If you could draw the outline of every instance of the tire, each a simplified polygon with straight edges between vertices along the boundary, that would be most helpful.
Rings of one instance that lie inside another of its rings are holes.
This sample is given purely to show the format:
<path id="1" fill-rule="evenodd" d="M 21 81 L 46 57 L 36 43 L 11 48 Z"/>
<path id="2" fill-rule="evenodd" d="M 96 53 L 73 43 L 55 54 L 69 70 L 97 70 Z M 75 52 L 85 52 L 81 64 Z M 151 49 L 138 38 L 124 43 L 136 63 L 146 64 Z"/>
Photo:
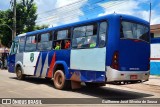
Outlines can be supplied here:
<path id="1" fill-rule="evenodd" d="M 105 84 L 103 83 L 95 83 L 85 82 L 86 86 L 92 88 L 92 87 L 97 88 L 98 87 L 105 86 Z"/>
<path id="2" fill-rule="evenodd" d="M 64 72 L 61 70 L 57 70 L 54 75 L 54 79 L 53 80 L 55 88 L 61 90 L 70 88 L 71 84 L 70 86 L 70 81 L 68 80 L 66 80 Z"/>
<path id="3" fill-rule="evenodd" d="M 26 77 L 25 76 L 22 72 L 21 67 L 17 67 L 16 71 L 16 75 L 18 80 L 22 80 Z"/>

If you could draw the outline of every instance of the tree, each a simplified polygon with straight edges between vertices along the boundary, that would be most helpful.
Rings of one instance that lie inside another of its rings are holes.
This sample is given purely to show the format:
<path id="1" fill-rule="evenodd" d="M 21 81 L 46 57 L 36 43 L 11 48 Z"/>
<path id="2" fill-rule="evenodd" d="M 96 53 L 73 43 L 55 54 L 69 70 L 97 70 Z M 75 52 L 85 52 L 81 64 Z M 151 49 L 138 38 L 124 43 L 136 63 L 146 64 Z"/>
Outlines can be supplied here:
<path id="1" fill-rule="evenodd" d="M 40 25 L 42 26 L 36 25 L 35 28 L 35 30 L 38 30 L 48 28 L 48 25 Z"/>
<path id="2" fill-rule="evenodd" d="M 49 27 L 46 25 L 44 25 L 40 26 L 36 25 L 35 21 L 37 18 L 37 13 L 36 15 L 37 9 L 37 7 L 35 3 L 34 4 L 34 0 L 21 0 L 17 3 L 16 8 L 16 29 L 17 35 L 27 32 L 33 31 L 39 29 L 37 30 Z M 12 31 L 6 26 L 1 26 L 0 29 L 0 35 L 1 43 L 5 46 L 9 47 L 8 43 L 10 43 L 12 39 Z M 0 11 L 0 25 L 5 24 L 6 24 L 12 28 L 13 26 L 13 12 L 9 9 L 6 11 Z"/>
<path id="3" fill-rule="evenodd" d="M 20 34 L 26 32 L 33 31 L 35 26 L 35 21 L 37 18 L 37 13 L 36 15 L 37 8 L 36 3 L 35 5 L 34 0 L 21 0 L 17 5 L 16 9 L 17 11 L 17 34 Z"/>
<path id="4" fill-rule="evenodd" d="M 12 17 L 13 15 L 14 14 L 10 11 L 12 10 L 8 10 L 6 11 L 0 11 L 0 33 L 1 37 L 0 35 L 1 42 L 3 45 L 9 47 L 10 45 L 10 41 L 12 41 L 12 32 L 10 28 L 8 26 L 12 27 L 13 23 Z"/>
<path id="5" fill-rule="evenodd" d="M 37 9 L 37 7 L 35 3 L 34 4 L 34 0 L 21 0 L 17 5 L 16 9 L 17 11 L 17 34 L 19 34 L 32 31 L 41 29 L 46 28 L 49 26 L 47 25 L 42 25 L 40 26 L 36 25 L 35 21 L 37 18 L 37 13 L 36 15 Z"/>

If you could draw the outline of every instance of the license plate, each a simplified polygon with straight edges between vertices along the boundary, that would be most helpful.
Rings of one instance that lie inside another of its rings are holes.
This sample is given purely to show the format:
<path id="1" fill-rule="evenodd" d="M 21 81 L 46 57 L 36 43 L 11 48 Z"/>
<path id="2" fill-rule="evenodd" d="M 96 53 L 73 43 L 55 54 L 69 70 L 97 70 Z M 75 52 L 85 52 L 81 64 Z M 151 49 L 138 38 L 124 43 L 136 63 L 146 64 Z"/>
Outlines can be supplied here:
<path id="1" fill-rule="evenodd" d="M 130 75 L 130 79 L 132 80 L 136 80 L 137 79 L 137 75 Z"/>

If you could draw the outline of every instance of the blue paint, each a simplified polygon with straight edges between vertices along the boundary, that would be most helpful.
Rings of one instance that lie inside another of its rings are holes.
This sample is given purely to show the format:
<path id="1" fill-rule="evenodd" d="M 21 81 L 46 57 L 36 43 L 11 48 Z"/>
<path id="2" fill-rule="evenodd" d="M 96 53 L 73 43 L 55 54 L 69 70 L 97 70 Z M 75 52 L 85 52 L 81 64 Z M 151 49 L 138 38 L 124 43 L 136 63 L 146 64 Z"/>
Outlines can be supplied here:
<path id="1" fill-rule="evenodd" d="M 49 50 L 48 57 L 48 66 L 50 66 L 52 59 L 53 56 L 55 52 L 56 51 L 52 50 L 50 52 Z"/>
<path id="2" fill-rule="evenodd" d="M 150 74 L 153 75 L 160 75 L 160 62 L 150 62 Z"/>
<path id="3" fill-rule="evenodd" d="M 119 44 L 119 37 L 120 29 L 119 25 L 120 21 L 120 16 L 118 15 L 113 16 L 113 15 L 109 17 L 108 22 L 108 37 L 107 35 L 108 39 L 106 40 L 108 40 L 106 44 L 106 50 L 107 50 L 106 54 L 107 52 L 106 57 L 106 66 L 110 66 L 112 62 L 112 58 L 115 51 L 117 51 Z M 116 25 L 117 26 L 112 26 L 112 25 Z"/>
<path id="4" fill-rule="evenodd" d="M 82 70 L 75 70 L 71 69 L 68 71 L 72 72 L 72 74 L 75 72 L 79 72 L 80 74 L 80 81 L 83 82 L 105 82 L 106 72 L 102 71 L 96 71 Z M 70 73 L 69 76 L 70 78 L 68 79 L 70 79 L 72 75 Z"/>
<path id="5" fill-rule="evenodd" d="M 150 55 L 150 44 L 146 42 L 142 41 L 134 42 L 136 41 L 129 39 L 131 40 L 127 39 L 122 39 L 120 40 L 119 49 L 119 67 L 120 67 L 119 69 L 123 71 L 146 71 L 150 70 L 148 68 L 150 60 L 149 61 Z M 128 68 L 139 68 L 138 70 L 130 69 Z"/>
<path id="6" fill-rule="evenodd" d="M 7 62 L 8 60 L 7 64 L 8 62 L 7 66 L 8 64 L 8 71 L 12 73 L 16 72 L 15 71 L 15 54 L 9 56 Z"/>
<path id="7" fill-rule="evenodd" d="M 69 48 L 68 50 L 66 49 L 67 50 L 63 49 L 61 50 L 55 50 L 56 54 L 56 61 L 63 61 L 68 65 L 66 66 L 70 67 L 70 56 L 71 50 Z"/>
<path id="8" fill-rule="evenodd" d="M 160 37 L 156 37 L 158 38 L 152 38 L 151 40 L 151 44 L 156 44 L 160 43 Z"/>
<path id="9" fill-rule="evenodd" d="M 128 69 L 131 68 L 139 68 L 138 72 L 139 71 L 148 71 L 149 60 L 150 54 L 150 44 L 146 42 L 143 41 L 139 42 L 133 42 L 133 40 L 129 40 L 129 39 L 124 40 L 120 39 L 120 16 L 122 16 L 122 20 L 129 21 L 133 21 L 131 22 L 137 23 L 148 26 L 149 28 L 149 23 L 141 19 L 134 17 L 125 15 L 121 15 L 117 14 L 119 15 L 111 15 L 108 19 L 109 26 L 108 31 L 108 40 L 106 44 L 107 53 L 106 56 L 106 66 L 111 66 L 114 53 L 115 51 L 119 52 L 119 70 L 122 71 L 133 71 Z M 111 26 L 114 25 L 116 26 Z"/>

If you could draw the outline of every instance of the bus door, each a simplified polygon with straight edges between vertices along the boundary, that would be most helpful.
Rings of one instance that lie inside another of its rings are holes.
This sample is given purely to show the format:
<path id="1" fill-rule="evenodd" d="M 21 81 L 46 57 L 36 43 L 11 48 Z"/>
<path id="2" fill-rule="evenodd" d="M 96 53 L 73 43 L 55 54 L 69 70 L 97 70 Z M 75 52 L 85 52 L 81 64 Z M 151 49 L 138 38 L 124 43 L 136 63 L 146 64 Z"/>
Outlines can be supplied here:
<path id="1" fill-rule="evenodd" d="M 27 36 L 26 38 L 25 51 L 23 55 L 23 62 L 24 70 L 24 74 L 30 75 L 34 75 L 34 73 L 37 61 L 39 54 L 40 53 L 36 51 L 37 41 L 36 36 L 38 35 L 30 35 L 32 36 Z"/>
<path id="2" fill-rule="evenodd" d="M 14 72 L 15 66 L 15 58 L 18 48 L 18 42 L 15 42 L 15 40 L 12 44 L 10 52 L 8 58 L 8 68 L 9 72 Z"/>

